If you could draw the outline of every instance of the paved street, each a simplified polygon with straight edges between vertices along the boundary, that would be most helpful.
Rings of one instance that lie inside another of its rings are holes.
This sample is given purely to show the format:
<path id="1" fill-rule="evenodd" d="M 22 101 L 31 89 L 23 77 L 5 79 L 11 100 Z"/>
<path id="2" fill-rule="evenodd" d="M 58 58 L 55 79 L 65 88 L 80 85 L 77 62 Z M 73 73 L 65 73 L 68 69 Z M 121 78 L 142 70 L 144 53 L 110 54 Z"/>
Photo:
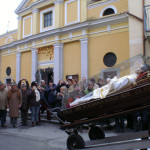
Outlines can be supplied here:
<path id="1" fill-rule="evenodd" d="M 28 126 L 26 127 L 24 127 L 20 126 L 20 119 L 18 122 L 18 128 L 12 128 L 9 122 L 9 117 L 7 117 L 7 128 L 0 128 L 0 150 L 67 150 L 66 143 L 68 136 L 64 131 L 59 129 L 60 126 L 57 124 L 48 123 L 44 122 L 45 123 L 42 122 L 40 126 L 32 127 L 31 128 L 31 123 L 30 119 L 28 122 Z M 116 136 L 115 130 L 114 129 L 112 130 L 105 130 L 106 137 Z M 88 135 L 86 130 L 83 130 L 83 133 L 79 135 L 81 135 L 85 141 L 89 141 Z M 101 140 L 100 139 L 99 144 L 104 143 L 102 144 L 107 143 L 111 141 L 109 140 L 113 140 L 113 138 L 109 138 L 105 141 L 106 140 Z M 122 137 L 118 138 L 121 140 Z M 120 137 L 122 135 L 121 133 Z M 128 147 L 130 146 L 128 145 L 127 145 Z M 103 146 L 102 149 L 104 148 Z"/>
<path id="2" fill-rule="evenodd" d="M 31 127 L 30 122 L 28 127 L 24 127 L 20 126 L 17 128 L 11 128 L 11 127 L 8 120 L 7 122 L 8 127 L 6 128 L 1 128 L 0 131 L 0 150 L 4 149 L 7 150 L 51 150 L 66 150 L 66 144 L 67 134 L 63 131 L 59 129 L 59 125 L 45 123 L 41 123 L 41 126 Z M 8 117 L 7 120 L 9 119 Z"/>
<path id="3" fill-rule="evenodd" d="M 17 128 L 12 128 L 9 122 L 9 117 L 7 117 L 7 123 L 8 127 L 6 128 L 0 128 L 0 150 L 4 149 L 7 150 L 66 150 L 66 140 L 68 136 L 64 131 L 59 129 L 59 125 L 47 123 L 41 123 L 41 126 L 31 127 L 31 123 L 29 119 L 29 125 L 28 127 L 24 127 L 20 126 Z M 83 134 L 82 132 L 82 137 L 83 137 L 85 141 L 89 139 L 88 138 L 86 131 L 85 130 Z M 112 136 L 116 134 L 114 133 L 109 133 L 107 130 L 106 135 L 107 136 Z M 18 125 L 20 124 L 18 121 Z"/>

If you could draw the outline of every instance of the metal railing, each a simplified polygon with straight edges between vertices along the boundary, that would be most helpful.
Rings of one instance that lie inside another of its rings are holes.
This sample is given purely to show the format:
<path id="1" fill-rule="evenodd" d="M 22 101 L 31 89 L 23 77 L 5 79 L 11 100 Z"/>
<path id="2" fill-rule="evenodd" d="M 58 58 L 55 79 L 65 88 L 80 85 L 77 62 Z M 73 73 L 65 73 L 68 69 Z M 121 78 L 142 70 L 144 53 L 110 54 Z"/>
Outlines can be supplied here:
<path id="1" fill-rule="evenodd" d="M 145 27 L 145 31 L 150 31 L 150 5 L 148 5 L 144 7 L 144 21 Z"/>

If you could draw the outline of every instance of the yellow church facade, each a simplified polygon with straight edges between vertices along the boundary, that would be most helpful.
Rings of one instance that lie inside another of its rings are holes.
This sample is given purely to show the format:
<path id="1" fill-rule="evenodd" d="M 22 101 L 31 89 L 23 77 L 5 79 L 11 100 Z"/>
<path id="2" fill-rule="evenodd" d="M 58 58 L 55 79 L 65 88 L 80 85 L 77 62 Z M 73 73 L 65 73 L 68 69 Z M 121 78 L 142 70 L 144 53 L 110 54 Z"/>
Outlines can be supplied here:
<path id="1" fill-rule="evenodd" d="M 57 83 L 61 79 L 72 78 L 74 77 L 80 81 L 83 77 L 89 78 L 110 67 L 134 56 L 138 54 L 145 54 L 143 34 L 144 30 L 143 8 L 143 4 L 142 0 L 131 0 L 22 0 L 21 4 L 17 8 L 15 12 L 18 16 L 18 29 L 7 33 L 3 35 L 0 35 L 0 80 L 6 83 L 12 79 L 15 79 L 17 83 L 19 80 L 24 78 L 31 82 L 36 80 L 37 71 L 43 70 L 42 71 L 44 77 L 44 71 L 50 69 L 53 73 L 54 82 Z M 119 74 L 119 70 L 117 70 L 117 74 Z M 104 77 L 104 73 L 100 76 Z"/>

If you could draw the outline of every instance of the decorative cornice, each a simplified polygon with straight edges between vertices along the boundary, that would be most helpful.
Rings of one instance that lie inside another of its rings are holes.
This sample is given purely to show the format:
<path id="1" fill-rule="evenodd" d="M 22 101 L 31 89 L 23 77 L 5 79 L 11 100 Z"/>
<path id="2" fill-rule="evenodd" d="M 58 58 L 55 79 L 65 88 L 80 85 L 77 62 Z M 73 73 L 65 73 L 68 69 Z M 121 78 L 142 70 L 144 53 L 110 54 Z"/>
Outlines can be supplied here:
<path id="1" fill-rule="evenodd" d="M 46 61 L 38 62 L 38 64 L 39 66 L 52 65 L 54 64 L 54 60 L 50 60 L 52 61 Z"/>
<path id="2" fill-rule="evenodd" d="M 53 3 L 56 5 L 57 4 L 63 4 L 64 0 L 55 0 Z"/>
<path id="3" fill-rule="evenodd" d="M 55 47 L 53 48 L 58 47 L 63 47 L 64 44 L 62 43 L 56 43 L 52 45 Z"/>
<path id="4" fill-rule="evenodd" d="M 20 44 L 25 44 L 25 43 L 30 41 L 30 42 L 34 41 L 39 38 L 44 38 L 46 36 L 56 36 L 61 34 L 68 33 L 78 30 L 89 29 L 94 28 L 98 26 L 102 26 L 117 22 L 117 21 L 122 22 L 127 21 L 128 16 L 127 13 L 123 13 L 121 14 L 117 14 L 115 15 L 102 18 L 92 21 L 88 21 L 72 25 L 61 28 L 55 29 L 48 31 L 44 32 L 34 35 L 33 35 L 29 37 L 27 37 L 21 40 L 15 41 L 11 43 L 6 45 L 0 46 L 0 50 L 12 47 L 12 46 L 16 46 Z"/>
<path id="5" fill-rule="evenodd" d="M 21 52 L 16 52 L 16 56 L 19 57 L 21 56 Z"/>
<path id="6" fill-rule="evenodd" d="M 37 48 L 31 48 L 31 52 L 33 53 L 37 52 Z"/>
<path id="7" fill-rule="evenodd" d="M 17 19 L 20 20 L 24 17 L 21 16 L 18 16 Z"/>
<path id="8" fill-rule="evenodd" d="M 35 8 L 37 9 L 33 9 L 32 11 L 33 15 L 35 13 L 39 13 L 39 9 Z"/>
<path id="9" fill-rule="evenodd" d="M 88 7 L 88 9 L 90 9 L 104 5 L 106 5 L 117 1 L 121 1 L 119 0 L 104 0 L 106 1 L 101 1 L 96 3 L 90 4 Z"/>
<path id="10" fill-rule="evenodd" d="M 80 39 L 80 41 L 81 43 L 88 42 L 88 38 L 87 37 L 85 38 Z"/>
<path id="11" fill-rule="evenodd" d="M 24 1 L 22 2 L 23 4 L 22 5 L 21 4 L 18 7 L 15 11 L 16 14 L 25 13 L 26 11 L 29 11 L 29 10 L 32 11 L 32 8 L 35 7 L 41 4 L 42 2 L 44 4 L 48 2 L 50 2 L 50 1 L 53 2 L 54 0 L 40 0 L 31 4 L 31 5 L 25 8 L 22 8 L 23 5 L 26 3 Z M 26 1 L 26 0 L 25 0 Z M 22 8 L 22 9 L 21 8 Z M 21 10 L 20 10 L 21 9 Z"/>

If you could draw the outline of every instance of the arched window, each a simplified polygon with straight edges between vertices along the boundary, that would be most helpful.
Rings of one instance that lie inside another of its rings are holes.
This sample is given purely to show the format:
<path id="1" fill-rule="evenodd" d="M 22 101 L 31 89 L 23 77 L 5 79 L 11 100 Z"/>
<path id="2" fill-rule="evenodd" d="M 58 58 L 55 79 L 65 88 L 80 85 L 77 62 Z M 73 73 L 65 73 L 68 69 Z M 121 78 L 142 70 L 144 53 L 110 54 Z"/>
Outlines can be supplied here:
<path id="1" fill-rule="evenodd" d="M 110 8 L 109 8 L 104 11 L 103 16 L 105 16 L 110 15 L 115 13 L 114 9 Z"/>
<path id="2" fill-rule="evenodd" d="M 107 16 L 107 15 L 116 14 L 117 12 L 117 10 L 115 6 L 111 5 L 104 7 L 100 13 L 100 17 Z"/>

